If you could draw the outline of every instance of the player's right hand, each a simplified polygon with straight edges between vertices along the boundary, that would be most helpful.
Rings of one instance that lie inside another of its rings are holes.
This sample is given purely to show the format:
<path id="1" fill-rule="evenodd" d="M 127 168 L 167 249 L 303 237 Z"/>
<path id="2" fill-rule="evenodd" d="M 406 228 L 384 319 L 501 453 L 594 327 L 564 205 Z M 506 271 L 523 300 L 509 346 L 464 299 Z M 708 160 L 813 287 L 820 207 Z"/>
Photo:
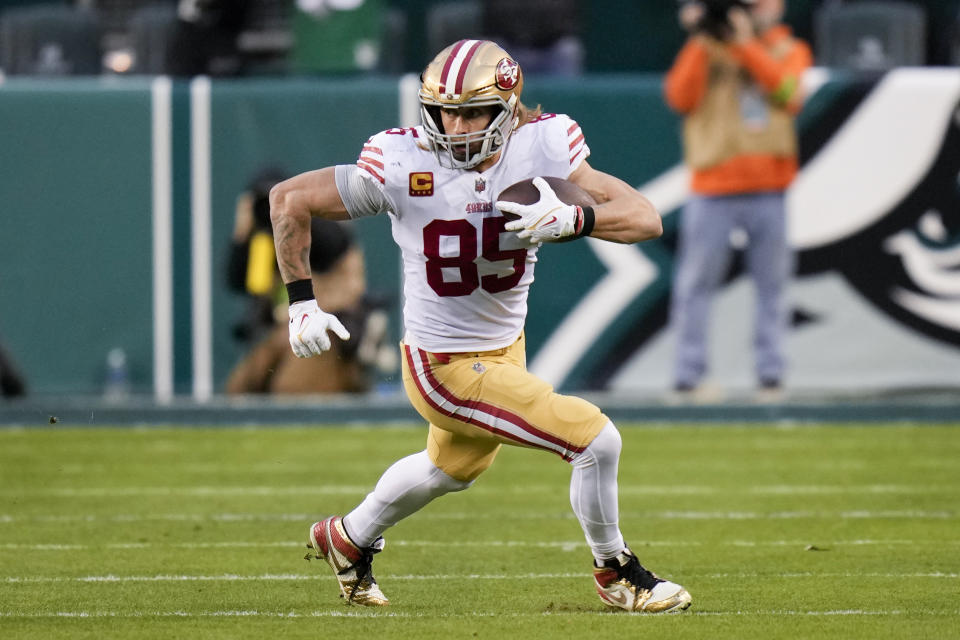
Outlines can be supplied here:
<path id="1" fill-rule="evenodd" d="M 349 340 L 350 334 L 335 316 L 321 310 L 314 299 L 293 303 L 289 308 L 289 338 L 292 350 L 299 357 L 304 358 L 319 354 L 331 348 L 331 341 L 327 331 L 332 331 L 343 340 Z"/>
<path id="2" fill-rule="evenodd" d="M 535 177 L 532 182 L 541 195 L 535 204 L 525 205 L 508 201 L 496 201 L 495 206 L 501 211 L 515 215 L 517 218 L 506 223 L 505 230 L 517 232 L 517 237 L 535 243 L 554 241 L 576 234 L 578 207 L 562 202 L 547 182 L 541 177 Z"/>

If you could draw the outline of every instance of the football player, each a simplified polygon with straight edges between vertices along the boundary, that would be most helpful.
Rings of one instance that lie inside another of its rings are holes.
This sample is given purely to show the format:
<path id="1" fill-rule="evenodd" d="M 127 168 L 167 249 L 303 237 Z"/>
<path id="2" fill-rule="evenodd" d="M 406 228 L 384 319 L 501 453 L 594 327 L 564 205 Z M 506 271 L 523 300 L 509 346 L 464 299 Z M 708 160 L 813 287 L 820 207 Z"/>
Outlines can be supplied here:
<path id="1" fill-rule="evenodd" d="M 523 329 L 539 243 L 588 236 L 624 244 L 656 238 L 662 233 L 661 218 L 650 202 L 625 182 L 593 168 L 585 161 L 590 152 L 578 124 L 568 116 L 532 110 L 521 103 L 522 70 L 506 51 L 490 41 L 462 40 L 441 51 L 421 74 L 421 126 L 384 130 L 363 144 L 357 163 L 310 171 L 276 185 L 270 195 L 278 264 L 289 293 L 290 344 L 297 356 L 309 357 L 330 348 L 330 330 L 346 341 L 348 333 L 336 317 L 318 308 L 312 291 L 308 259 L 310 216 L 341 220 L 387 213 L 402 254 L 404 277 L 403 383 L 411 403 L 429 424 L 426 448 L 391 465 L 359 506 L 342 517 L 332 516 L 310 526 L 308 547 L 331 565 L 347 602 L 364 605 L 389 604 L 371 572 L 372 556 L 383 547 L 383 532 L 439 496 L 468 488 L 493 461 L 503 443 L 551 452 L 573 466 L 569 498 L 594 556 L 595 586 L 604 603 L 632 611 L 662 612 L 686 609 L 692 600 L 685 589 L 646 570 L 627 546 L 619 528 L 617 474 L 622 439 L 612 422 L 596 407 L 580 398 L 561 395 L 526 370 Z M 566 178 L 589 192 L 598 204 L 594 207 L 563 204 L 542 178 L 533 180 L 541 195 L 533 205 L 494 201 L 494 196 L 516 182 L 542 176 Z"/>

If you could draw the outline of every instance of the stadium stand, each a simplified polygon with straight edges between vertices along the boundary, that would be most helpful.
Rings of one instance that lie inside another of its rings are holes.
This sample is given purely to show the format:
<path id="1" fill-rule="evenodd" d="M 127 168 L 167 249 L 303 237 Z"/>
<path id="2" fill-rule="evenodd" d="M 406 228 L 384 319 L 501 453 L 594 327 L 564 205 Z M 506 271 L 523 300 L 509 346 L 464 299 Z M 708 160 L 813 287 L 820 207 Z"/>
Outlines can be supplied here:
<path id="1" fill-rule="evenodd" d="M 891 0 L 877 0 L 848 3 L 828 3 L 818 10 L 815 16 L 815 30 L 817 47 L 816 58 L 819 65 L 868 71 L 880 71 L 899 66 L 920 66 L 926 63 L 926 13 L 923 7 L 910 3 Z"/>
<path id="2" fill-rule="evenodd" d="M 303 17 L 294 0 L 197 1 L 196 7 L 218 11 L 230 21 L 233 63 L 195 71 L 216 75 L 283 75 L 299 71 L 314 73 L 418 73 L 423 62 L 451 41 L 466 37 L 497 37 L 484 22 L 487 4 L 474 0 L 371 0 L 364 3 L 364 38 L 371 42 L 363 64 L 354 64 L 352 47 L 335 20 L 322 20 L 322 28 L 300 29 Z M 0 29 L 0 68 L 7 74 L 79 75 L 105 72 L 188 75 L 193 70 L 172 68 L 176 39 L 183 31 L 183 14 L 191 3 L 173 0 L 0 0 L 0 16 L 6 16 L 8 36 Z M 960 0 L 790 0 L 785 18 L 795 34 L 813 44 L 816 64 L 828 67 L 880 71 L 902 65 L 960 65 Z M 585 72 L 665 72 L 683 38 L 674 2 L 629 4 L 597 3 L 579 13 Z M 50 47 L 35 44 L 39 33 Z M 328 33 L 318 41 L 309 34 Z M 90 34 L 91 22 L 96 24 L 96 36 Z M 308 41 L 297 42 L 299 30 Z"/>
<path id="3" fill-rule="evenodd" d="M 133 72 L 143 74 L 162 74 L 168 71 L 167 62 L 169 58 L 171 45 L 176 27 L 176 13 L 174 5 L 154 5 L 140 8 L 129 19 L 129 41 L 125 44 L 133 51 Z"/>
<path id="4" fill-rule="evenodd" d="M 344 9 L 325 5 L 315 10 L 301 7 L 300 3 L 296 3 L 291 17 L 292 45 L 290 53 L 290 67 L 294 72 L 315 73 L 335 73 L 368 72 L 377 69 L 381 58 L 381 35 L 384 13 L 384 3 L 379 0 L 366 0 Z"/>
<path id="5" fill-rule="evenodd" d="M 245 73 L 253 73 L 257 74 L 283 72 L 287 71 L 287 62 L 293 43 L 291 28 L 292 3 L 288 0 L 247 0 L 245 6 L 245 14 L 242 28 L 238 36 L 237 46 L 241 54 Z"/>
<path id="6" fill-rule="evenodd" d="M 82 7 L 50 3 L 6 8 L 0 16 L 0 66 L 6 74 L 23 74 L 53 76 L 92 74 L 99 72 L 101 66 L 99 42 L 101 25 L 98 13 Z"/>
<path id="7" fill-rule="evenodd" d="M 476 37 L 482 25 L 483 8 L 481 3 L 473 0 L 456 0 L 456 1 L 436 3 L 428 9 L 426 23 L 428 50 L 438 52 L 449 43 L 465 38 Z"/>

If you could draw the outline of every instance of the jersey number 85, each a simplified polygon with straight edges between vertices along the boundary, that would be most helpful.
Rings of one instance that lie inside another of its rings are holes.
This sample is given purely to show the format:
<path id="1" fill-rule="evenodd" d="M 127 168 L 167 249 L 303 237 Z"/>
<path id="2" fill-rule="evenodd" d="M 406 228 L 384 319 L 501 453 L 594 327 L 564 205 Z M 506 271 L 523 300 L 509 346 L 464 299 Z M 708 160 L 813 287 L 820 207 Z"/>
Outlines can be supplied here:
<path id="1" fill-rule="evenodd" d="M 501 216 L 484 218 L 482 222 L 482 258 L 490 262 L 513 260 L 513 272 L 504 276 L 493 274 L 480 276 L 477 262 L 478 245 L 476 227 L 466 219 L 448 220 L 433 220 L 423 228 L 424 251 L 428 284 L 441 297 L 467 296 L 479 287 L 491 294 L 509 290 L 518 284 L 524 274 L 527 252 L 525 248 L 506 250 L 500 248 L 500 234 L 505 232 L 506 219 Z M 441 237 L 459 238 L 459 253 L 454 256 L 440 256 Z M 458 269 L 459 280 L 445 281 L 443 269 Z"/>

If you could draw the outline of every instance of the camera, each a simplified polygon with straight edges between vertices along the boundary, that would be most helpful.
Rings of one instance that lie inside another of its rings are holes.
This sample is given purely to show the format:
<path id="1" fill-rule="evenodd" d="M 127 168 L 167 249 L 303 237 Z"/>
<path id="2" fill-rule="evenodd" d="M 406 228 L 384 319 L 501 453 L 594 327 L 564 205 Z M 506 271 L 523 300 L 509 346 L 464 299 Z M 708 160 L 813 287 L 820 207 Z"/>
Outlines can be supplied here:
<path id="1" fill-rule="evenodd" d="M 275 167 L 268 167 L 258 172 L 249 182 L 246 190 L 251 195 L 253 202 L 254 230 L 272 233 L 272 225 L 270 217 L 270 210 L 269 195 L 271 188 L 286 178 L 285 171 Z"/>
<path id="2" fill-rule="evenodd" d="M 720 40 L 726 40 L 732 35 L 732 28 L 727 17 L 730 9 L 737 7 L 747 9 L 754 5 L 755 0 L 680 0 L 680 5 L 697 5 L 703 8 L 702 16 L 692 30 L 697 32 L 706 34 Z"/>

